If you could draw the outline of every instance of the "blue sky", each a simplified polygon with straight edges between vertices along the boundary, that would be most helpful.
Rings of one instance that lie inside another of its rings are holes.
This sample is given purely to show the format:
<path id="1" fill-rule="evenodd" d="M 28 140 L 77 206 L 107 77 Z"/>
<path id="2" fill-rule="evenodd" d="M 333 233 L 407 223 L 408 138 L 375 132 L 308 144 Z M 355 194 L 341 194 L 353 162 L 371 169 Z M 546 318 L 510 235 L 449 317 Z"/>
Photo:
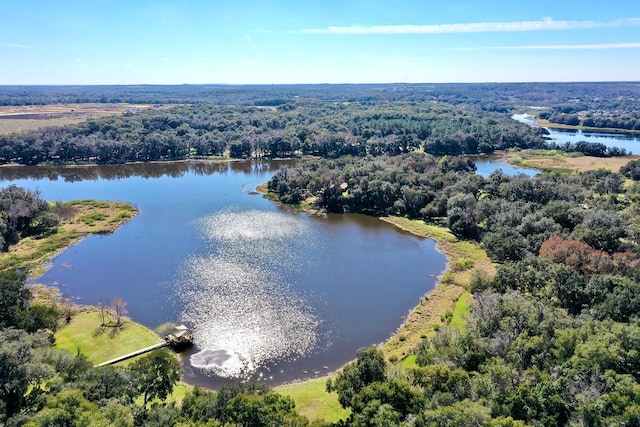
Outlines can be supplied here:
<path id="1" fill-rule="evenodd" d="M 323 83 L 576 81 L 640 80 L 640 0 L 523 1 L 445 0 L 343 1 L 279 0 L 270 1 L 140 0 L 0 0 L 0 84 L 188 84 L 209 83 L 240 84 Z"/>

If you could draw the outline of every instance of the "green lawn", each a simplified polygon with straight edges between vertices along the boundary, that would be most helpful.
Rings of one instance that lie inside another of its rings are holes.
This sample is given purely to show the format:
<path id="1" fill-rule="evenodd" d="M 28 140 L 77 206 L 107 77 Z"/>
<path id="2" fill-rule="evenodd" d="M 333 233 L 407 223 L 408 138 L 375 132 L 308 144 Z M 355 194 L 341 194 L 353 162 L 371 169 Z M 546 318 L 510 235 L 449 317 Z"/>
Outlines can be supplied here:
<path id="1" fill-rule="evenodd" d="M 473 301 L 473 297 L 469 292 L 465 291 L 460 296 L 456 302 L 454 307 L 453 314 L 451 320 L 450 325 L 458 328 L 463 331 L 466 327 L 466 323 L 467 319 L 470 315 L 471 311 L 471 305 Z"/>
<path id="2" fill-rule="evenodd" d="M 81 313 L 74 316 L 69 324 L 59 329 L 55 336 L 57 348 L 66 350 L 74 354 L 80 353 L 86 355 L 93 363 L 97 364 L 163 341 L 155 333 L 148 329 L 125 318 L 121 327 L 101 327 L 100 313 L 96 312 Z M 121 363 L 125 364 L 136 359 L 131 359 Z"/>
<path id="3" fill-rule="evenodd" d="M 415 354 L 413 354 L 406 357 L 399 362 L 399 365 L 404 368 L 409 368 L 416 367 L 417 365 L 416 360 L 417 358 Z"/>
<path id="4" fill-rule="evenodd" d="M 289 396 L 293 398 L 296 404 L 296 409 L 298 413 L 306 417 L 311 421 L 323 419 L 326 421 L 334 423 L 349 416 L 350 411 L 343 409 L 338 402 L 337 393 L 326 393 L 326 385 L 327 377 L 323 377 L 289 385 L 277 387 L 273 390 L 283 395 Z"/>

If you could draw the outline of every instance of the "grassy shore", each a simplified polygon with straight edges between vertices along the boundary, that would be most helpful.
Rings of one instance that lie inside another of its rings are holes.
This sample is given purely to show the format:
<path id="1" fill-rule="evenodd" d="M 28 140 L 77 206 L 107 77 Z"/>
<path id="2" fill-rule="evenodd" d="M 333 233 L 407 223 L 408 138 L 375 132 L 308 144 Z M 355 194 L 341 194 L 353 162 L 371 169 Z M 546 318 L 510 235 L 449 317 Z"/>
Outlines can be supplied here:
<path id="1" fill-rule="evenodd" d="M 87 311 L 75 315 L 68 324 L 60 328 L 55 334 L 55 346 L 60 349 L 66 350 L 74 354 L 84 354 L 94 365 L 161 342 L 163 341 L 152 331 L 126 318 L 122 318 L 121 325 L 117 326 L 111 322 L 104 325 L 99 311 Z M 120 363 L 125 365 L 136 359 L 135 358 Z"/>
<path id="2" fill-rule="evenodd" d="M 495 267 L 484 250 L 477 243 L 468 241 L 460 241 L 445 228 L 427 224 L 419 220 L 412 220 L 401 217 L 383 217 L 382 220 L 417 236 L 434 239 L 437 243 L 439 249 L 448 257 L 448 264 L 446 270 L 442 275 L 436 288 L 421 300 L 419 304 L 409 313 L 406 320 L 395 335 L 385 343 L 382 349 L 387 359 L 393 362 L 401 360 L 411 355 L 416 346 L 425 338 L 433 336 L 440 327 L 450 324 L 463 328 L 464 322 L 464 314 L 469 312 L 472 301 L 472 295 L 465 291 L 473 274 L 477 269 L 490 277 L 495 274 Z"/>
<path id="3" fill-rule="evenodd" d="M 473 242 L 459 241 L 445 228 L 426 224 L 422 221 L 398 217 L 383 217 L 382 220 L 417 236 L 434 239 L 448 258 L 448 265 L 436 288 L 422 299 L 418 305 L 409 314 L 397 333 L 382 346 L 382 350 L 387 360 L 405 367 L 415 365 L 415 357 L 412 353 L 416 346 L 425 338 L 433 336 L 440 327 L 447 325 L 463 329 L 473 303 L 473 296 L 465 289 L 474 270 L 480 270 L 490 276 L 495 275 L 495 267 L 483 249 Z M 294 400 L 299 413 L 306 416 L 312 421 L 322 419 L 333 422 L 348 417 L 349 412 L 341 408 L 337 401 L 337 395 L 327 393 L 325 388 L 326 380 L 332 376 L 327 376 L 275 388 L 277 392 L 291 396 Z"/>
<path id="4" fill-rule="evenodd" d="M 140 212 L 134 207 L 128 204 L 120 202 L 109 202 L 85 200 L 69 202 L 61 205 L 58 209 L 68 218 L 62 220 L 56 232 L 47 237 L 35 239 L 30 237 L 22 239 L 16 244 L 11 246 L 8 252 L 0 254 L 0 270 L 17 269 L 25 269 L 30 271 L 30 277 L 38 277 L 46 270 L 47 262 L 58 253 L 88 235 L 95 234 L 108 234 L 113 232 L 121 225 Z"/>
<path id="5" fill-rule="evenodd" d="M 297 412 L 306 417 L 311 421 L 324 419 L 325 421 L 334 423 L 340 420 L 345 419 L 349 416 L 350 412 L 341 407 L 336 393 L 330 394 L 326 392 L 326 382 L 328 377 L 322 377 L 288 385 L 276 387 L 275 391 L 281 394 L 289 396 L 296 402 Z"/>

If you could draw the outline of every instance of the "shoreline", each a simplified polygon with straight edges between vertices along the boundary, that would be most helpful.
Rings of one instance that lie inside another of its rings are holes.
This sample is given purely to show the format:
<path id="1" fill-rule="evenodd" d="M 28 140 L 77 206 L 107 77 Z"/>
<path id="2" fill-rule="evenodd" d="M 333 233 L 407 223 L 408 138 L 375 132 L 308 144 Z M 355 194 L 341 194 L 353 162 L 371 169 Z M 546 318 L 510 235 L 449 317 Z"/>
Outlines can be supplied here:
<path id="1" fill-rule="evenodd" d="M 378 219 L 416 237 L 432 239 L 436 244 L 436 250 L 443 254 L 447 259 L 445 267 L 437 277 L 434 288 L 426 292 L 415 307 L 408 312 L 395 332 L 384 341 L 373 345 L 383 351 L 386 360 L 399 362 L 410 355 L 412 350 L 426 337 L 436 333 L 436 324 L 442 324 L 441 318 L 448 310 L 452 310 L 457 302 L 468 286 L 471 270 L 467 269 L 455 271 L 455 263 L 462 258 L 468 257 L 472 259 L 475 269 L 480 269 L 491 275 L 495 274 L 495 267 L 484 251 L 475 243 L 468 241 L 459 241 L 446 228 L 429 225 L 421 221 L 399 217 L 385 216 Z M 304 201 L 299 205 L 293 206 L 282 203 L 277 195 L 268 191 L 266 182 L 257 186 L 254 191 L 280 206 L 284 206 L 297 212 L 303 212 L 309 215 L 318 215 L 322 211 L 312 208 L 308 201 Z M 289 381 L 273 388 L 285 387 L 310 381 L 330 378 L 342 369 L 342 367 L 328 374 L 312 378 Z"/>
<path id="2" fill-rule="evenodd" d="M 640 134 L 640 130 L 615 128 L 597 127 L 578 125 L 571 125 L 551 122 L 547 119 L 541 119 L 534 113 L 529 112 L 522 114 L 526 114 L 530 120 L 535 121 L 530 126 L 563 130 L 581 131 L 588 133 L 607 133 L 633 135 L 636 136 Z"/>
<path id="3" fill-rule="evenodd" d="M 17 269 L 23 269 L 28 271 L 28 279 L 35 280 L 45 273 L 49 263 L 62 252 L 77 244 L 86 236 L 98 234 L 111 234 L 134 217 L 140 212 L 138 208 L 131 204 L 123 202 L 87 200 L 77 200 L 64 203 L 64 206 L 72 211 L 72 217 L 68 219 L 61 219 L 56 232 L 44 238 L 38 239 L 27 237 L 9 247 L 8 251 L 0 254 L 0 270 Z"/>
<path id="4" fill-rule="evenodd" d="M 395 332 L 382 342 L 373 345 L 383 350 L 386 358 L 399 361 L 408 356 L 413 348 L 427 335 L 435 333 L 434 325 L 441 322 L 441 317 L 447 310 L 451 310 L 464 290 L 465 279 L 452 272 L 454 262 L 462 256 L 454 247 L 455 238 L 444 229 L 440 227 L 429 226 L 421 221 L 414 221 L 397 217 L 381 217 L 380 220 L 386 222 L 403 231 L 422 238 L 432 238 L 436 243 L 436 249 L 448 258 L 445 267 L 438 275 L 433 289 L 427 291 L 420 299 L 416 306 L 409 310 Z M 85 236 L 105 231 L 86 232 L 73 236 L 66 246 L 57 248 L 55 252 L 48 253 L 44 260 L 35 268 L 36 274 L 30 276 L 33 286 L 41 285 L 50 290 L 51 294 L 61 293 L 59 289 L 54 286 L 47 286 L 39 283 L 35 280 L 43 274 L 42 269 L 63 251 L 79 243 Z M 320 378 L 329 378 L 341 369 L 340 368 L 330 373 L 319 377 L 294 380 L 273 387 L 277 388 Z M 108 232 L 112 233 L 139 213 L 139 210 L 130 204 L 125 204 L 135 210 L 133 214 L 122 221 L 113 224 Z M 280 202 L 272 195 L 267 197 L 266 185 L 262 184 L 254 189 L 265 197 L 283 206 L 288 206 Z M 318 214 L 318 210 L 301 207 L 289 207 L 295 210 L 304 212 L 311 215 Z M 80 310 L 90 310 L 96 307 L 74 304 Z"/>

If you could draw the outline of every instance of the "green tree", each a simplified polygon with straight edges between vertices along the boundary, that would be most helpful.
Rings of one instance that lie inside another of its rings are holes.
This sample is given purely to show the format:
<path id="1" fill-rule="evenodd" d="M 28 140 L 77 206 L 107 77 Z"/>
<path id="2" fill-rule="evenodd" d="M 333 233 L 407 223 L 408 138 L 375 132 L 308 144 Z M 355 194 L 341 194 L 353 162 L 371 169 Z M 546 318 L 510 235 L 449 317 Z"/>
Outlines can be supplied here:
<path id="1" fill-rule="evenodd" d="M 372 411 L 379 415 L 382 406 L 386 405 L 384 413 L 388 414 L 395 413 L 394 418 L 396 417 L 402 420 L 406 419 L 408 415 L 421 412 L 426 403 L 426 399 L 423 393 L 417 388 L 413 387 L 405 382 L 394 378 L 384 382 L 375 382 L 368 385 L 353 397 L 351 409 L 354 416 L 351 418 L 355 421 L 354 425 L 370 425 L 366 419 Z"/>
<path id="2" fill-rule="evenodd" d="M 100 408 L 99 405 L 84 398 L 82 391 L 78 389 L 69 389 L 48 397 L 45 407 L 40 411 L 24 427 L 47 427 L 51 426 L 62 427 L 121 427 L 133 426 L 133 419 L 131 411 L 119 404 L 112 402 L 105 408 Z"/>
<path id="3" fill-rule="evenodd" d="M 635 181 L 640 181 L 640 160 L 630 160 L 626 165 L 621 167 L 619 173 Z"/>
<path id="4" fill-rule="evenodd" d="M 0 414 L 0 420 L 9 418 L 34 404 L 43 391 L 40 386 L 44 380 L 51 377 L 54 373 L 52 368 L 39 362 L 35 358 L 33 349 L 34 339 L 22 330 L 5 329 L 0 331 L 0 401 L 3 405 L 4 414 Z"/>
<path id="5" fill-rule="evenodd" d="M 356 351 L 356 361 L 346 365 L 340 373 L 333 379 L 327 380 L 327 392 L 337 392 L 339 401 L 342 407 L 347 408 L 351 407 L 353 403 L 353 399 L 363 388 L 372 383 L 385 380 L 386 376 L 385 372 L 386 366 L 382 352 L 374 348 L 363 348 Z"/>
<path id="6" fill-rule="evenodd" d="M 289 397 L 272 392 L 268 392 L 263 394 L 240 394 L 236 396 L 227 403 L 227 410 L 231 423 L 248 427 L 278 427 L 282 426 L 297 427 L 303 427 L 308 425 L 308 420 L 296 413 L 294 401 Z"/>
<path id="7" fill-rule="evenodd" d="M 266 384 L 253 382 L 248 382 L 244 383 L 238 382 L 236 383 L 224 384 L 215 394 L 196 387 L 185 396 L 182 405 L 182 412 L 185 417 L 196 422 L 203 423 L 210 419 L 216 419 L 223 423 L 231 422 L 231 418 L 229 412 L 229 402 L 239 395 L 251 395 L 256 394 L 261 395 L 269 392 L 269 388 Z"/>
<path id="8" fill-rule="evenodd" d="M 13 271 L 0 272 L 0 327 L 4 328 L 12 326 L 17 326 L 23 319 L 28 308 L 29 302 L 31 298 L 31 294 L 29 290 L 23 286 L 26 278 L 26 274 Z"/>
<path id="9" fill-rule="evenodd" d="M 93 402 L 98 402 L 104 399 L 112 399 L 116 398 L 122 401 L 128 402 L 132 402 L 137 392 L 130 374 L 122 368 L 111 366 L 105 366 L 103 367 L 98 367 L 87 370 L 77 381 L 78 386 L 82 388 L 87 399 Z"/>
<path id="10" fill-rule="evenodd" d="M 448 200 L 447 205 L 448 227 L 454 235 L 464 238 L 474 238 L 477 234 L 475 213 L 476 201 L 474 196 L 470 194 L 455 194 Z"/>
<path id="11" fill-rule="evenodd" d="M 143 395 L 143 409 L 146 409 L 149 402 L 156 398 L 164 401 L 172 391 L 181 374 L 181 366 L 175 355 L 171 351 L 164 349 L 152 351 L 152 353 L 134 362 L 130 365 L 129 370 L 139 395 Z"/>
<path id="12" fill-rule="evenodd" d="M 424 425 L 438 427 L 446 427 L 450 426 L 463 427 L 474 427 L 486 425 L 491 418 L 489 409 L 478 403 L 468 400 L 463 400 L 449 405 L 427 410 L 420 416 L 418 425 Z"/>

